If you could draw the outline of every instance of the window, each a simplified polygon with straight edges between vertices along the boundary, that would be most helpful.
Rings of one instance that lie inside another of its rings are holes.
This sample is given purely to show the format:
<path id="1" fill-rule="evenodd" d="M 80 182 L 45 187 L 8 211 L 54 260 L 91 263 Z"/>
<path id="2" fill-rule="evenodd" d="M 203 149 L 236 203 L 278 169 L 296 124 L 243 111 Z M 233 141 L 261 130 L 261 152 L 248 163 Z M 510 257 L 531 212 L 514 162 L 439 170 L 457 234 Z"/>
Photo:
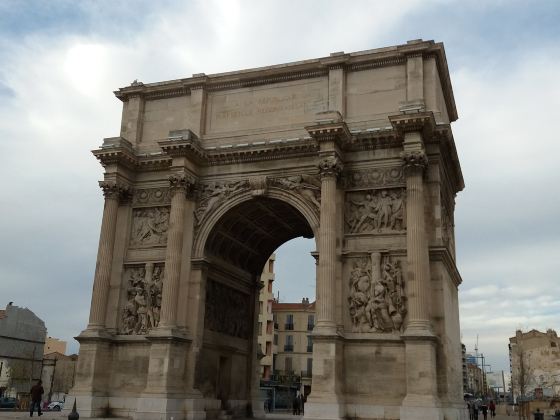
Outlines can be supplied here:
<path id="1" fill-rule="evenodd" d="M 287 314 L 286 318 L 285 329 L 286 330 L 292 330 L 294 329 L 294 325 L 293 314 Z"/>
<path id="2" fill-rule="evenodd" d="M 268 270 L 270 273 L 273 273 L 274 267 L 274 260 L 269 260 L 269 264 L 267 265 L 269 265 Z M 271 291 L 270 289 L 269 291 Z"/>
<path id="3" fill-rule="evenodd" d="M 263 312 L 263 302 L 261 301 L 259 301 L 259 314 L 262 314 Z"/>
<path id="4" fill-rule="evenodd" d="M 271 355 L 272 351 L 272 343 L 270 342 L 266 342 L 266 355 L 269 356 Z"/>
<path id="5" fill-rule="evenodd" d="M 290 357 L 286 357 L 285 360 L 285 370 L 286 372 L 290 372 L 293 371 L 292 360 L 292 358 Z"/>
<path id="6" fill-rule="evenodd" d="M 268 334 L 272 334 L 273 326 L 273 322 L 271 321 L 267 321 L 266 332 Z"/>
<path id="7" fill-rule="evenodd" d="M 307 352 L 312 352 L 313 350 L 312 336 L 307 336 Z"/>
<path id="8" fill-rule="evenodd" d="M 275 334 L 274 337 L 274 345 L 278 345 L 278 340 L 279 342 L 278 338 L 278 334 Z"/>
<path id="9" fill-rule="evenodd" d="M 311 358 L 307 358 L 307 377 L 311 377 L 312 375 L 312 365 L 313 359 Z"/>
<path id="10" fill-rule="evenodd" d="M 278 321 L 277 316 L 276 314 L 273 314 L 274 329 L 279 329 Z"/>
<path id="11" fill-rule="evenodd" d="M 312 331 L 314 327 L 314 315 L 308 315 L 308 325 L 307 327 L 308 331 Z"/>
<path id="12" fill-rule="evenodd" d="M 294 343 L 293 336 L 291 335 L 287 335 L 285 344 L 284 349 L 285 352 L 293 352 L 294 347 Z"/>
<path id="13" fill-rule="evenodd" d="M 270 292 L 271 294 L 273 285 L 273 280 L 269 280 L 268 283 L 268 292 Z"/>
<path id="14" fill-rule="evenodd" d="M 259 322 L 258 325 L 258 335 L 261 336 L 262 334 L 262 322 Z"/>

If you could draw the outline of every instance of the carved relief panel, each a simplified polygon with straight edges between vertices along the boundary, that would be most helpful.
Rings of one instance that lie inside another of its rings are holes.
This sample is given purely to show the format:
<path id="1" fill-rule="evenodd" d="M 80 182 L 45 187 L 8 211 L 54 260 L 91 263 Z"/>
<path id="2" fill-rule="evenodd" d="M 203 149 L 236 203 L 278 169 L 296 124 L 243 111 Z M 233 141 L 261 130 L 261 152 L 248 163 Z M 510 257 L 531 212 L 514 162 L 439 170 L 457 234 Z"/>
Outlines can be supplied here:
<path id="1" fill-rule="evenodd" d="M 205 328 L 212 331 L 240 338 L 247 339 L 250 337 L 252 327 L 251 308 L 251 300 L 249 295 L 215 281 L 208 279 L 206 290 L 205 317 Z"/>
<path id="2" fill-rule="evenodd" d="M 170 212 L 169 207 L 160 206 L 162 207 L 155 207 L 137 208 L 133 209 L 132 218 L 132 223 L 130 239 L 130 246 L 135 247 L 166 246 Z"/>
<path id="3" fill-rule="evenodd" d="M 319 176 L 305 174 L 299 175 L 278 178 L 271 178 L 270 184 L 279 188 L 294 192 L 300 195 L 312 204 L 318 209 L 320 208 L 321 187 L 321 183 Z"/>
<path id="4" fill-rule="evenodd" d="M 124 271 L 124 280 L 126 283 L 126 302 L 122 311 L 122 319 L 120 331 L 121 334 L 136 334 L 140 335 L 145 334 L 151 329 L 159 325 L 164 273 L 164 267 L 163 263 L 148 263 L 144 265 L 127 266 Z"/>
<path id="5" fill-rule="evenodd" d="M 403 233 L 406 229 L 406 214 L 405 205 L 406 193 L 404 188 L 389 189 L 347 192 L 346 196 L 345 207 L 345 232 L 350 233 Z"/>
<path id="6" fill-rule="evenodd" d="M 198 226 L 202 220 L 226 200 L 237 193 L 250 189 L 249 180 L 237 180 L 239 181 L 219 182 L 207 183 L 199 186 L 199 195 L 195 212 L 195 221 Z"/>
<path id="7" fill-rule="evenodd" d="M 406 295 L 404 278 L 400 260 L 386 256 L 382 257 L 380 253 L 371 253 L 369 257 L 363 257 L 358 259 L 353 263 L 348 281 L 348 306 L 353 332 L 386 332 L 401 331 L 403 320 L 407 312 L 406 303 L 407 299 Z"/>

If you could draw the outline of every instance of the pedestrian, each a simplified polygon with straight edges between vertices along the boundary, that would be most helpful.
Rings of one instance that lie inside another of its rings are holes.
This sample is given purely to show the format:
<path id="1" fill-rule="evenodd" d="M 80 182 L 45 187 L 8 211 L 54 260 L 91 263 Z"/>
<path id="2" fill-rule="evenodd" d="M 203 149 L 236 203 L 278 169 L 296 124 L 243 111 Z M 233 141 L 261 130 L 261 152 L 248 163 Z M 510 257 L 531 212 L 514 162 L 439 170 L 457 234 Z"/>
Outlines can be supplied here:
<path id="1" fill-rule="evenodd" d="M 484 403 L 481 407 L 481 410 L 483 415 L 483 419 L 486 420 L 487 420 L 488 406 L 485 404 Z"/>
<path id="2" fill-rule="evenodd" d="M 480 402 L 476 401 L 474 402 L 473 403 L 473 420 L 478 420 L 479 408 L 479 403 Z"/>
<path id="3" fill-rule="evenodd" d="M 491 415 L 492 418 L 494 418 L 496 414 L 495 412 L 496 408 L 495 402 L 492 399 L 489 404 L 489 408 Z"/>
<path id="4" fill-rule="evenodd" d="M 38 380 L 37 384 L 32 387 L 30 391 L 31 396 L 30 413 L 30 417 L 32 417 L 35 409 L 35 405 L 37 408 L 38 416 L 42 416 L 41 405 L 42 395 L 44 394 L 44 390 L 42 386 L 42 381 Z"/>
<path id="5" fill-rule="evenodd" d="M 293 415 L 299 415 L 299 403 L 298 394 L 296 394 L 293 399 L 292 406 L 293 404 Z"/>
<path id="6" fill-rule="evenodd" d="M 474 403 L 471 401 L 470 400 L 467 404 L 468 411 L 469 415 L 469 420 L 474 420 Z"/>

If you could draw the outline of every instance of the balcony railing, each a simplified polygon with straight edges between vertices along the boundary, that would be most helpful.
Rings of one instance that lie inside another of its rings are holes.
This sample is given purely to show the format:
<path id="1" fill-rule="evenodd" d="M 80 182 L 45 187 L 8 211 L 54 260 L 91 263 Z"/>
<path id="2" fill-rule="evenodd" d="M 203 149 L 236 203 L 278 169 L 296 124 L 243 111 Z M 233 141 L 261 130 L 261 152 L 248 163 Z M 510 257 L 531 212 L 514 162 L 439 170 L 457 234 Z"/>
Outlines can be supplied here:
<path id="1" fill-rule="evenodd" d="M 292 323 L 286 323 L 285 326 L 285 330 L 294 330 L 294 324 Z"/>
<path id="2" fill-rule="evenodd" d="M 310 370 L 306 370 L 308 371 L 301 371 L 301 377 L 304 378 L 311 378 L 312 376 L 312 371 Z"/>
<path id="3" fill-rule="evenodd" d="M 284 351 L 287 352 L 293 352 L 294 348 L 294 346 L 289 344 L 286 344 L 284 347 Z"/>
<path id="4" fill-rule="evenodd" d="M 308 331 L 312 331 L 314 327 L 314 324 L 308 323 L 307 328 Z"/>

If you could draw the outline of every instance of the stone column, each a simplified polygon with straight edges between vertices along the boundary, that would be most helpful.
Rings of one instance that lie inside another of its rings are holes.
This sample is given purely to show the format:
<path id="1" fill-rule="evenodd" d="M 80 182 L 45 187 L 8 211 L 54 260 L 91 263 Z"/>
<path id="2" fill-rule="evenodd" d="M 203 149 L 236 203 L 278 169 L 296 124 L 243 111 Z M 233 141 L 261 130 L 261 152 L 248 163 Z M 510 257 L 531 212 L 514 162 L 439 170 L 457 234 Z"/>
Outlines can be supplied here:
<path id="1" fill-rule="evenodd" d="M 402 420 L 417 420 L 429 418 L 436 420 L 443 420 L 443 413 L 439 406 L 436 366 L 436 345 L 437 339 L 432 330 L 430 318 L 430 296 L 431 290 L 429 252 L 424 215 L 425 209 L 424 176 L 428 163 L 423 144 L 422 135 L 419 131 L 405 132 L 404 150 L 402 157 L 404 161 L 407 190 L 407 261 L 408 321 L 404 332 L 407 385 L 407 394 L 403 401 L 400 413 Z"/>
<path id="2" fill-rule="evenodd" d="M 171 194 L 172 194 L 165 264 L 165 277 L 163 285 L 161 311 L 159 328 L 167 328 L 172 329 L 177 326 L 177 301 L 181 268 L 181 259 L 183 244 L 184 222 L 184 217 L 186 202 L 186 195 L 193 185 L 193 181 L 184 174 L 174 175 L 169 176 Z"/>
<path id="3" fill-rule="evenodd" d="M 336 200 L 337 178 L 342 169 L 342 164 L 337 157 L 332 156 L 324 159 L 319 165 L 321 177 L 321 199 L 319 245 L 319 266 L 317 282 L 317 323 L 315 329 L 316 334 L 326 333 L 336 334 L 335 307 L 336 245 Z"/>
<path id="4" fill-rule="evenodd" d="M 110 277 L 115 239 L 115 234 L 120 195 L 127 189 L 115 182 L 100 182 L 100 186 L 103 190 L 105 200 L 98 251 L 96 267 L 88 328 L 90 330 L 97 330 L 104 329 L 105 325 L 106 310 L 110 284 Z"/>
<path id="5" fill-rule="evenodd" d="M 408 322 L 406 330 L 407 335 L 417 333 L 426 334 L 433 334 L 430 323 L 429 304 L 430 286 L 429 253 L 425 230 L 424 203 L 424 186 L 423 175 L 427 165 L 427 159 L 424 151 L 410 151 L 403 153 L 407 191 L 407 256 L 408 274 L 407 278 L 408 298 Z"/>

